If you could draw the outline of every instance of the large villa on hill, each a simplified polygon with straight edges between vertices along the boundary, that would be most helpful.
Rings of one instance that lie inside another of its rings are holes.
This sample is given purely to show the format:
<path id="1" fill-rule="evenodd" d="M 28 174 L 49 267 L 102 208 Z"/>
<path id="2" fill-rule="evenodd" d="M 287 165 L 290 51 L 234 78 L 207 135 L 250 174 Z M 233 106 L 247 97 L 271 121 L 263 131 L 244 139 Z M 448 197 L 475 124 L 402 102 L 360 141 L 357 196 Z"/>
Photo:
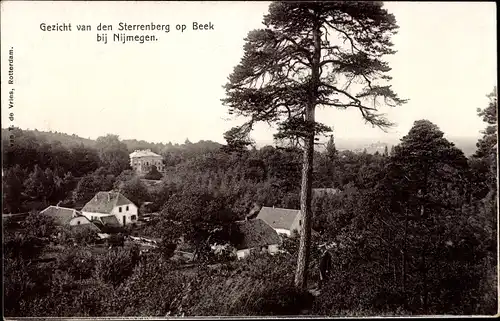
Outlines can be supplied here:
<path id="1" fill-rule="evenodd" d="M 130 165 L 136 173 L 140 175 L 144 175 L 148 173 L 151 169 L 153 165 L 156 166 L 157 170 L 160 172 L 164 171 L 164 167 L 163 160 L 162 156 L 157 154 L 148 149 L 145 150 L 136 150 L 129 155 L 130 159 Z"/>

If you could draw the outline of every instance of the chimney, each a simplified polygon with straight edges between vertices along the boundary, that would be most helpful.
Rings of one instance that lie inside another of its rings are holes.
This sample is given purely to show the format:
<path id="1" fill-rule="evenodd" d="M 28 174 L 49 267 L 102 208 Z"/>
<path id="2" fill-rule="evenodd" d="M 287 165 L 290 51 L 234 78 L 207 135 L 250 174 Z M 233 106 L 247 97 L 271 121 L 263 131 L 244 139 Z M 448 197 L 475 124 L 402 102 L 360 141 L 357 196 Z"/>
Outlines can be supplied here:
<path id="1" fill-rule="evenodd" d="M 108 199 L 108 203 L 110 200 L 110 194 L 108 191 L 107 195 Z"/>

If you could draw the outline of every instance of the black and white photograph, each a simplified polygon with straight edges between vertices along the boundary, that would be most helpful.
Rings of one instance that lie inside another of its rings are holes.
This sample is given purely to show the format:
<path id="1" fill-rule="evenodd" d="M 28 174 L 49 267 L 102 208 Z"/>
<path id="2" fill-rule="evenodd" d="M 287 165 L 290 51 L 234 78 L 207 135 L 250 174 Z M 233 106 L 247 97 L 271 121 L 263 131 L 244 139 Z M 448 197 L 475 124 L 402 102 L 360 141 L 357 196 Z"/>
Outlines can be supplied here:
<path id="1" fill-rule="evenodd" d="M 12 1 L 1 1 L 1 79 L 3 316 L 7 319 L 38 318 L 134 319 L 209 318 L 304 318 L 498 316 L 498 227 L 497 13 L 496 2 L 314 1 Z"/>

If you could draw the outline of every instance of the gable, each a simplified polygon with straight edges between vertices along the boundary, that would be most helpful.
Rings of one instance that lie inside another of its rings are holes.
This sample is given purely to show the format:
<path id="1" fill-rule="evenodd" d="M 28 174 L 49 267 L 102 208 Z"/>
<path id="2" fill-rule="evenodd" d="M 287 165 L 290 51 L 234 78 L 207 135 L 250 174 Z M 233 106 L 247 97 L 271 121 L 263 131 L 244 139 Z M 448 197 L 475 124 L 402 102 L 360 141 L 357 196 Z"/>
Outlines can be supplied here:
<path id="1" fill-rule="evenodd" d="M 76 230 L 81 230 L 79 231 L 88 230 L 97 232 L 101 232 L 101 229 L 93 223 L 89 221 L 86 217 L 82 216 L 78 216 L 77 219 L 85 218 L 85 221 L 80 224 L 71 225 L 71 229 Z"/>
<path id="2" fill-rule="evenodd" d="M 42 211 L 40 212 L 43 214 L 49 216 L 53 218 L 55 223 L 59 225 L 69 225 L 70 222 L 72 218 L 76 215 L 76 211 L 74 209 L 55 206 L 49 206 L 49 207 Z"/>
<path id="3" fill-rule="evenodd" d="M 270 226 L 262 220 L 258 219 L 250 219 L 252 220 L 240 221 L 235 222 L 236 229 L 239 233 L 238 239 L 234 244 L 236 249 L 239 250 L 249 249 L 271 245 L 279 244 L 281 243 L 281 239 L 275 230 Z"/>
<path id="4" fill-rule="evenodd" d="M 285 229 L 290 230 L 294 227 L 294 223 L 300 215 L 300 210 L 287 209 L 266 207 L 262 207 L 262 208 L 257 216 L 257 219 L 261 219 L 275 229 Z"/>
<path id="5" fill-rule="evenodd" d="M 95 195 L 93 199 L 86 204 L 81 210 L 85 212 L 97 213 L 110 214 L 115 206 L 129 205 L 133 203 L 120 193 L 114 192 L 100 192 Z"/>

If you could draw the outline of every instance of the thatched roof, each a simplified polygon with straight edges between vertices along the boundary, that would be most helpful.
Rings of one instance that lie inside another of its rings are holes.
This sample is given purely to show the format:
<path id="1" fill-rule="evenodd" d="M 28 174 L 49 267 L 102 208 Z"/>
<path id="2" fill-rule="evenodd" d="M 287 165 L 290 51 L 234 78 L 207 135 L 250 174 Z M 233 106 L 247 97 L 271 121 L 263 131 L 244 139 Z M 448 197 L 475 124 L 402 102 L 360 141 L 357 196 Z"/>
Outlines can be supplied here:
<path id="1" fill-rule="evenodd" d="M 237 244 L 234 244 L 237 250 L 249 249 L 271 245 L 277 244 L 281 244 L 281 239 L 275 230 L 270 226 L 260 219 L 251 219 L 253 220 L 239 221 L 235 222 L 236 227 L 241 236 L 237 242 Z"/>
<path id="2" fill-rule="evenodd" d="M 83 212 L 100 213 L 107 214 L 111 212 L 115 206 L 134 204 L 131 201 L 121 194 L 117 192 L 111 192 L 99 192 L 87 203 L 85 205 L 82 209 Z"/>
<path id="3" fill-rule="evenodd" d="M 261 219 L 275 229 L 291 229 L 293 224 L 297 217 L 300 213 L 300 210 L 287 209 L 279 208 L 266 207 L 262 207 L 262 208 L 257 216 L 257 219 Z"/>
<path id="4" fill-rule="evenodd" d="M 78 215 L 77 211 L 73 209 L 56 206 L 50 206 L 42 211 L 40 212 L 43 214 L 52 217 L 57 225 L 68 225 L 72 218 Z"/>

